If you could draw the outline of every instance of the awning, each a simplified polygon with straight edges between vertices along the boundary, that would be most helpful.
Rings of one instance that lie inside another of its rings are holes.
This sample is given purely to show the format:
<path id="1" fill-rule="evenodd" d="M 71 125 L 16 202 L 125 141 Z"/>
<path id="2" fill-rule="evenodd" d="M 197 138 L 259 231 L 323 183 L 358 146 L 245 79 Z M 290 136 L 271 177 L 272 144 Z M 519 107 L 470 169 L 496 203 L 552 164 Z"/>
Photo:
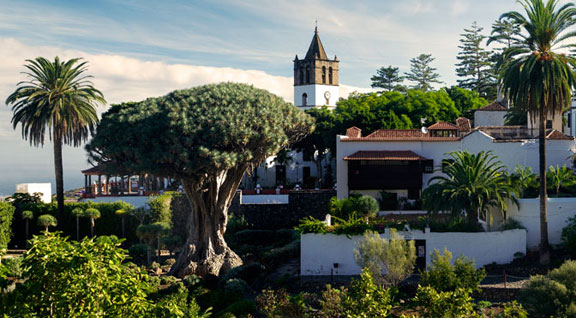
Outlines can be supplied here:
<path id="1" fill-rule="evenodd" d="M 386 161 L 415 161 L 430 160 L 426 158 L 421 156 L 411 151 L 359 151 L 343 159 L 345 160 L 352 160 L 350 161 L 359 160 L 363 160 Z"/>

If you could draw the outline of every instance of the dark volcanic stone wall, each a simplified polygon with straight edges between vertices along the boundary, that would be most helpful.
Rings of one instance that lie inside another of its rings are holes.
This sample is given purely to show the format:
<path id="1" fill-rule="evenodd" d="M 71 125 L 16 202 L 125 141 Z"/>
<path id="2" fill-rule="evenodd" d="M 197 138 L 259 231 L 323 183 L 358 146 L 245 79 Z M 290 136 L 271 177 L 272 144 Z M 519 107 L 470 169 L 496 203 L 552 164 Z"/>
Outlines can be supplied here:
<path id="1" fill-rule="evenodd" d="M 229 209 L 229 214 L 233 214 L 237 216 L 243 216 L 249 224 L 255 228 L 264 229 L 269 229 L 292 228 L 298 225 L 300 219 L 310 216 L 320 219 L 324 219 L 329 210 L 330 199 L 337 194 L 335 191 L 327 190 L 313 191 L 315 190 L 303 190 L 289 192 L 289 204 L 240 204 L 242 192 L 238 191 Z M 174 200 L 172 204 L 174 213 L 173 218 L 177 233 L 185 234 L 185 229 L 181 226 L 186 223 L 186 217 L 189 207 L 186 197 L 183 196 Z"/>

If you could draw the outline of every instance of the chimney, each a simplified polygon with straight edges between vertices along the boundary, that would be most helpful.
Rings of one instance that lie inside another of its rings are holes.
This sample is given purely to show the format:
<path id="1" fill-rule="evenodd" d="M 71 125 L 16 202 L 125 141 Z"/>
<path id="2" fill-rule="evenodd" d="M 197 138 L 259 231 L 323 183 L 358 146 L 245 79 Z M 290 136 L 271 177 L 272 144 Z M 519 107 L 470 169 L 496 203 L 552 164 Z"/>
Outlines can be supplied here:
<path id="1" fill-rule="evenodd" d="M 346 136 L 350 138 L 361 138 L 362 136 L 362 130 L 354 126 L 349 128 L 346 131 Z"/>

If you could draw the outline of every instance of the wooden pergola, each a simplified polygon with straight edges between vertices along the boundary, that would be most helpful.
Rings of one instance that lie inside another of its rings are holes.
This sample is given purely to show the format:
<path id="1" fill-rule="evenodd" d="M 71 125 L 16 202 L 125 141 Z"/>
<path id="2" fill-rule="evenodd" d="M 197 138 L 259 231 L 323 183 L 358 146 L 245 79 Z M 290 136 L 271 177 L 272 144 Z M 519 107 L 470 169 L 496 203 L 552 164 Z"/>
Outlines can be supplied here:
<path id="1" fill-rule="evenodd" d="M 99 165 L 82 171 L 85 179 L 85 196 L 128 195 L 147 195 L 152 191 L 157 191 L 166 190 L 169 186 L 171 180 L 163 177 L 158 177 L 147 175 L 117 174 L 110 174 L 107 170 L 105 165 Z M 153 186 L 148 186 L 144 179 L 153 179 Z M 93 181 L 93 176 L 96 179 Z"/>

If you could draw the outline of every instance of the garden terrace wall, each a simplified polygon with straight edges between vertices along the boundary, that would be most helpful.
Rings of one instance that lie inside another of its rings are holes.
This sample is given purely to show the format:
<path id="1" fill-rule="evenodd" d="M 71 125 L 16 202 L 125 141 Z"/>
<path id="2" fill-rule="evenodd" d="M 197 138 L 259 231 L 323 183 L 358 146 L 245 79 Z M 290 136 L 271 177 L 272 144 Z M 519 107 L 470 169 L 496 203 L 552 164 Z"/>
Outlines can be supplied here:
<path id="1" fill-rule="evenodd" d="M 454 232 L 431 232 L 427 229 L 423 231 L 399 232 L 400 235 L 408 239 L 425 240 L 425 247 L 426 263 L 430 265 L 430 253 L 435 249 L 442 251 L 446 248 L 455 256 L 464 255 L 474 260 L 478 268 L 490 263 L 504 264 L 512 262 L 516 253 L 526 254 L 526 231 L 522 229 L 494 232 L 478 232 L 474 233 Z M 361 269 L 354 260 L 354 252 L 357 242 L 361 240 L 363 236 L 352 236 L 328 234 L 303 234 L 301 238 L 301 275 L 306 276 L 343 275 L 360 275 Z M 381 236 L 388 237 L 389 233 L 387 229 Z M 334 264 L 338 264 L 336 269 Z"/>
<path id="2" fill-rule="evenodd" d="M 508 217 L 518 221 L 527 229 L 527 248 L 530 250 L 536 250 L 540 241 L 540 210 L 538 197 L 531 199 L 519 199 L 519 208 L 512 204 L 509 205 Z M 576 215 L 576 197 L 567 197 L 565 198 L 548 198 L 547 205 L 549 238 L 550 244 L 557 245 L 562 243 L 561 236 L 562 230 L 567 224 L 568 219 Z M 499 217 L 499 213 L 492 213 L 495 217 Z"/>
<path id="3" fill-rule="evenodd" d="M 243 216 L 249 225 L 255 228 L 262 229 L 271 229 L 292 228 L 298 225 L 300 220 L 308 216 L 310 216 L 320 219 L 324 219 L 325 215 L 329 213 L 330 199 L 336 195 L 335 191 L 331 190 L 302 190 L 288 192 L 288 203 L 282 204 L 275 203 L 271 204 L 241 204 L 242 200 L 241 190 L 237 192 L 232 202 L 228 212 L 237 216 Z M 184 225 L 189 208 L 187 198 L 183 196 L 174 200 L 172 204 L 174 211 L 174 218 L 182 220 Z"/>

